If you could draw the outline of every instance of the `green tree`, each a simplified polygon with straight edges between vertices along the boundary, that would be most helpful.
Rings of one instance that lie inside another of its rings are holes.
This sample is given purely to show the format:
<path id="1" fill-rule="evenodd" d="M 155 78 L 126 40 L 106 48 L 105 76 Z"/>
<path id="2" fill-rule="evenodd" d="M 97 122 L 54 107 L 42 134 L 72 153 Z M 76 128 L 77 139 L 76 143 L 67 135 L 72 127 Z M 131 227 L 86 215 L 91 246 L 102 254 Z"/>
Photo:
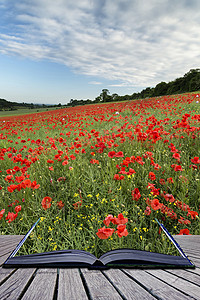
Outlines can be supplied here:
<path id="1" fill-rule="evenodd" d="M 108 94 L 110 93 L 108 89 L 103 89 L 100 95 L 101 99 L 102 102 L 106 102 L 107 98 L 108 98 Z"/>
<path id="2" fill-rule="evenodd" d="M 157 96 L 165 95 L 167 91 L 167 83 L 165 82 L 160 82 L 159 85 L 158 83 L 154 89 L 154 95 Z"/>

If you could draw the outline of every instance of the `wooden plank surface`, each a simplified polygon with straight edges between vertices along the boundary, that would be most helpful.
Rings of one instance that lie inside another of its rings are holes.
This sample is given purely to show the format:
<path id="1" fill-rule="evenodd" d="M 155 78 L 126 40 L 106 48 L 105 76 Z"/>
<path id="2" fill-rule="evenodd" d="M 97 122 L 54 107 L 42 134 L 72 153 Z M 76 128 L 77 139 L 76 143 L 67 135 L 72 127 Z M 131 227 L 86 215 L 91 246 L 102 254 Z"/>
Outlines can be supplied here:
<path id="1" fill-rule="evenodd" d="M 79 295 L 79 299 L 83 300 L 87 300 L 88 299 L 80 274 L 78 267 L 77 269 L 60 269 L 59 272 L 58 291 L 58 300 L 69 299 L 75 300 L 77 299 L 77 295 Z"/>
<path id="2" fill-rule="evenodd" d="M 23 297 L 22 296 L 22 300 L 36 300 L 40 299 L 45 300 L 53 299 L 54 294 L 55 292 L 57 276 L 57 269 L 39 269 L 36 273 L 35 277 L 34 278 Z"/>
<path id="3" fill-rule="evenodd" d="M 0 266 L 3 264 L 12 252 L 12 251 L 9 252 L 0 257 Z"/>
<path id="4" fill-rule="evenodd" d="M 151 300 L 152 299 L 156 299 L 155 297 L 151 295 L 150 291 L 146 291 L 143 287 L 134 281 L 123 272 L 121 270 L 117 269 L 109 269 L 111 270 L 103 271 L 103 272 L 111 283 L 113 284 L 118 291 L 125 299 L 129 300 L 136 299 L 140 300 L 147 299 Z"/>
<path id="5" fill-rule="evenodd" d="M 189 296 L 193 296 L 195 299 L 199 299 L 200 295 L 200 287 L 186 280 L 176 276 L 176 275 L 167 272 L 163 270 L 147 270 L 146 272 L 158 278 L 167 284 L 179 290 L 179 291 L 183 292 Z"/>
<path id="6" fill-rule="evenodd" d="M 124 269 L 125 273 L 130 275 L 132 279 L 139 283 L 142 286 L 150 292 L 151 292 L 151 294 L 160 299 L 165 300 L 173 299 L 174 300 L 183 300 L 190 299 L 190 298 L 181 292 L 176 290 L 174 287 L 170 286 L 159 279 L 146 272 L 145 270 Z"/>
<path id="7" fill-rule="evenodd" d="M 194 268 L 196 269 L 189 270 L 187 271 L 200 275 L 200 268 Z"/>
<path id="8" fill-rule="evenodd" d="M 88 288 L 90 295 L 92 299 L 110 300 L 114 300 L 123 299 L 113 286 L 99 270 L 95 270 L 81 269 L 84 278 Z"/>
<path id="9" fill-rule="evenodd" d="M 32 277 L 35 271 L 35 269 L 33 268 L 31 269 L 19 269 L 2 284 L 0 288 L 0 298 L 1 300 L 8 299 L 16 300 L 17 299 L 21 296 L 25 288 L 28 284 Z"/>
<path id="10" fill-rule="evenodd" d="M 16 236 L 18 235 L 1 235 L 0 238 L 0 265 L 2 265 L 12 252 L 16 247 L 20 241 L 21 241 L 24 236 L 22 235 Z"/>
<path id="11" fill-rule="evenodd" d="M 188 270 L 174 269 L 166 269 L 168 270 L 164 270 L 166 271 L 177 276 L 186 280 L 199 286 L 200 286 L 200 277 L 199 275 L 194 273 L 195 272 L 189 272 Z"/>
<path id="12" fill-rule="evenodd" d="M 7 247 L 11 247 L 9 248 L 13 251 L 19 242 L 22 240 L 24 236 L 22 235 L 0 235 L 0 256 L 2 251 L 2 250 L 5 246 Z"/>
<path id="13" fill-rule="evenodd" d="M 22 240 L 24 236 L 25 235 L 0 235 L 0 244 L 1 244 L 8 241 L 13 241 L 19 243 L 21 239 Z"/>
<path id="14" fill-rule="evenodd" d="M 4 281 L 16 270 L 14 269 L 5 269 L 1 267 L 0 268 L 0 284 L 4 283 L 2 282 Z"/>

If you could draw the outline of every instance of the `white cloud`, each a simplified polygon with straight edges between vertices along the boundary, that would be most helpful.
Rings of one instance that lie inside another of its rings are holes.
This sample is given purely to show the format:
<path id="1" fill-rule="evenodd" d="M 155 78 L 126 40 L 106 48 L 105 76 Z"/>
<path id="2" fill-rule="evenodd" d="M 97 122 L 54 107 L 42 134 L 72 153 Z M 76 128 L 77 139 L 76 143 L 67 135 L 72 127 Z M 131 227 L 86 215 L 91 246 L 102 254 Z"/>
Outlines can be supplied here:
<path id="1" fill-rule="evenodd" d="M 94 81 L 90 81 L 89 84 L 96 85 L 101 85 L 102 83 L 103 82 Z"/>
<path id="2" fill-rule="evenodd" d="M 8 31 L 0 36 L 0 51 L 5 54 L 19 55 L 33 59 L 48 59 L 68 66 L 78 73 L 92 76 L 96 76 L 111 80 L 115 80 L 121 83 L 110 86 L 152 86 L 163 80 L 168 81 L 182 75 L 190 69 L 199 67 L 200 57 L 199 53 L 200 45 L 199 33 L 200 29 L 200 1 L 188 0 L 181 1 L 173 0 L 162 2 L 156 0 L 146 1 L 118 0 L 114 1 L 110 0 L 99 1 L 91 0 L 62 0 L 54 1 L 48 0 L 23 1 L 13 1 L 13 6 L 9 13 L 9 20 L 5 18 L 4 26 Z"/>

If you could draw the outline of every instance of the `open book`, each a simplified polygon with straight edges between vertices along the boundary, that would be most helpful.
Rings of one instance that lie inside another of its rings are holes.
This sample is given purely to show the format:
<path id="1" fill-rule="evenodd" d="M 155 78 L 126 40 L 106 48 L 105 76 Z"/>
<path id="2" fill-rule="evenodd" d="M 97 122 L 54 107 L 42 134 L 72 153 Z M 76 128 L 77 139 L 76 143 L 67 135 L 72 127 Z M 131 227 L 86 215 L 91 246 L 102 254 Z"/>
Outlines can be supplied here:
<path id="1" fill-rule="evenodd" d="M 15 255 L 23 244 L 39 221 L 39 219 L 32 227 L 5 262 L 2 267 L 21 267 L 44 267 L 85 267 L 95 269 L 100 269 L 112 267 L 120 268 L 121 267 L 130 268 L 139 267 L 147 268 L 145 267 L 156 268 L 195 268 L 194 264 L 189 260 L 178 244 L 163 225 L 157 221 L 159 225 L 174 245 L 182 256 L 177 256 L 145 251 L 130 249 L 118 249 L 109 251 L 98 258 L 86 251 L 80 250 L 66 250 L 38 253 L 30 255 L 16 256 Z"/>

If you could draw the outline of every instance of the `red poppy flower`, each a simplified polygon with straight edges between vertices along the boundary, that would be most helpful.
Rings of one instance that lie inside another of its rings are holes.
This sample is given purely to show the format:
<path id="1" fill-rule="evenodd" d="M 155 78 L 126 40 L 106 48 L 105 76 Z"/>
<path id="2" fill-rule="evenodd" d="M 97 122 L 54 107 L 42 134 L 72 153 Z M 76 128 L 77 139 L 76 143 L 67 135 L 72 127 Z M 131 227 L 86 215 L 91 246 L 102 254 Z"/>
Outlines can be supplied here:
<path id="1" fill-rule="evenodd" d="M 176 160 L 180 162 L 180 156 L 181 158 L 180 153 L 179 155 L 176 151 L 176 153 L 174 153 L 172 157 L 176 159 Z"/>
<path id="2" fill-rule="evenodd" d="M 161 185 L 165 185 L 165 180 L 161 178 L 159 181 Z"/>
<path id="3" fill-rule="evenodd" d="M 13 184 L 9 186 L 8 185 L 7 190 L 12 193 L 16 188 L 17 190 L 17 185 Z"/>
<path id="4" fill-rule="evenodd" d="M 79 200 L 81 201 L 78 201 L 72 205 L 75 207 L 73 208 L 77 210 L 78 209 L 82 206 L 82 199 Z M 82 198 L 81 195 L 80 197 Z"/>
<path id="5" fill-rule="evenodd" d="M 59 209 L 62 209 L 64 206 L 64 204 L 61 199 L 58 203 L 57 201 L 57 205 Z"/>
<path id="6" fill-rule="evenodd" d="M 127 175 L 131 175 L 137 172 L 133 169 L 131 168 L 129 168 L 129 172 L 128 170 Z"/>
<path id="7" fill-rule="evenodd" d="M 189 168 L 193 168 L 191 169 L 195 170 L 197 169 L 197 166 L 194 164 L 192 165 L 190 165 Z"/>
<path id="8" fill-rule="evenodd" d="M 74 154 L 70 155 L 71 160 L 75 160 L 77 158 L 73 155 Z"/>
<path id="9" fill-rule="evenodd" d="M 154 173 L 153 172 L 149 172 L 149 176 L 148 174 L 149 179 L 153 180 L 152 181 L 156 179 L 156 177 Z"/>
<path id="10" fill-rule="evenodd" d="M 169 178 L 167 178 L 167 182 L 172 183 L 174 183 L 173 178 L 171 177 Z"/>
<path id="11" fill-rule="evenodd" d="M 153 199 L 151 202 L 151 207 L 153 210 L 157 210 L 161 208 L 162 206 L 162 205 L 159 201 L 158 199 Z"/>
<path id="12" fill-rule="evenodd" d="M 198 215 L 199 214 L 195 211 L 190 211 L 189 209 L 187 216 L 191 216 L 192 219 L 196 219 L 196 218 Z"/>
<path id="13" fill-rule="evenodd" d="M 184 219 L 181 215 L 179 220 L 178 218 L 178 222 L 181 224 L 183 224 L 187 225 L 191 223 L 192 222 L 187 219 Z"/>
<path id="14" fill-rule="evenodd" d="M 51 204 L 52 198 L 47 196 L 45 197 L 44 197 L 41 203 L 44 210 L 46 210 L 51 207 Z"/>
<path id="15" fill-rule="evenodd" d="M 30 188 L 31 186 L 31 180 L 30 179 L 26 179 L 21 183 L 21 187 L 24 188 Z"/>
<path id="16" fill-rule="evenodd" d="M 20 210 L 21 212 L 21 205 L 19 205 L 15 207 L 15 211 L 17 214 Z"/>
<path id="17" fill-rule="evenodd" d="M 116 232 L 120 238 L 123 236 L 127 236 L 128 234 L 128 232 L 126 228 L 126 225 L 121 224 L 117 226 L 117 231 Z"/>
<path id="18" fill-rule="evenodd" d="M 156 189 L 157 188 L 153 188 L 152 190 L 151 188 L 151 192 L 155 197 L 155 195 L 159 195 L 160 194 L 159 189 L 160 191 L 160 188 Z"/>
<path id="19" fill-rule="evenodd" d="M 163 195 L 166 201 L 173 202 L 175 201 L 175 199 L 172 194 L 166 194 L 164 195 Z"/>
<path id="20" fill-rule="evenodd" d="M 128 218 L 124 218 L 123 214 L 121 212 L 119 215 L 118 213 L 118 218 L 114 217 L 116 218 L 113 218 L 112 223 L 117 225 L 122 224 L 124 224 L 128 222 Z"/>
<path id="21" fill-rule="evenodd" d="M 115 153 L 117 153 L 115 151 L 112 151 L 108 152 L 108 157 L 112 158 L 115 157 Z"/>
<path id="22" fill-rule="evenodd" d="M 145 215 L 150 215 L 151 213 L 151 208 L 148 206 L 147 206 L 144 212 Z"/>
<path id="23" fill-rule="evenodd" d="M 175 169 L 173 170 L 177 172 L 179 171 L 183 171 L 182 167 L 180 166 L 182 165 L 173 164 L 172 163 L 171 168 Z"/>
<path id="24" fill-rule="evenodd" d="M 154 169 L 157 170 L 158 170 L 162 167 L 158 164 L 156 162 L 154 165 Z"/>
<path id="25" fill-rule="evenodd" d="M 135 188 L 132 192 L 132 199 L 136 201 L 138 201 L 141 196 L 140 192 L 138 188 Z"/>
<path id="26" fill-rule="evenodd" d="M 31 188 L 34 190 L 39 188 L 40 186 L 41 185 L 36 183 L 38 182 L 34 181 L 31 183 Z"/>
<path id="27" fill-rule="evenodd" d="M 184 228 L 186 229 L 181 229 L 178 235 L 190 235 L 189 230 L 190 229 Z"/>
<path id="28" fill-rule="evenodd" d="M 90 162 L 92 164 L 99 164 L 99 161 L 95 159 L 91 159 Z"/>
<path id="29" fill-rule="evenodd" d="M 106 226 L 109 226 L 110 222 L 112 222 L 113 218 L 113 215 L 108 215 L 103 222 Z"/>
<path id="30" fill-rule="evenodd" d="M 54 160 L 50 159 L 49 159 L 48 158 L 47 163 L 52 163 L 53 165 L 54 162 Z"/>
<path id="31" fill-rule="evenodd" d="M 4 212 L 5 214 L 5 209 L 2 209 L 0 212 L 0 221 L 2 219 Z"/>
<path id="32" fill-rule="evenodd" d="M 13 182 L 14 182 L 13 177 L 13 175 L 8 175 L 5 177 L 5 181 L 10 182 L 8 183 Z"/>
<path id="33" fill-rule="evenodd" d="M 124 155 L 122 151 L 120 151 L 116 153 L 115 156 L 116 157 L 124 157 Z"/>
<path id="34" fill-rule="evenodd" d="M 111 234 L 113 234 L 115 230 L 111 228 L 105 228 L 105 226 L 102 228 L 98 229 L 98 232 L 96 233 L 99 238 L 102 239 L 106 239 L 111 236 L 113 235 Z"/>
<path id="35" fill-rule="evenodd" d="M 200 160 L 199 157 L 193 157 L 195 158 L 191 159 L 191 162 L 195 164 L 200 164 Z"/>
<path id="36" fill-rule="evenodd" d="M 10 223 L 15 220 L 18 215 L 18 213 L 14 214 L 13 212 L 8 212 L 8 214 L 6 218 L 7 221 L 8 219 L 8 223 Z"/>
<path id="37" fill-rule="evenodd" d="M 119 174 L 115 174 L 114 177 L 115 180 L 123 180 L 125 177 L 123 175 L 119 176 Z"/>
<path id="38" fill-rule="evenodd" d="M 68 160 L 64 160 L 62 163 L 63 167 L 64 166 L 68 164 Z"/>

